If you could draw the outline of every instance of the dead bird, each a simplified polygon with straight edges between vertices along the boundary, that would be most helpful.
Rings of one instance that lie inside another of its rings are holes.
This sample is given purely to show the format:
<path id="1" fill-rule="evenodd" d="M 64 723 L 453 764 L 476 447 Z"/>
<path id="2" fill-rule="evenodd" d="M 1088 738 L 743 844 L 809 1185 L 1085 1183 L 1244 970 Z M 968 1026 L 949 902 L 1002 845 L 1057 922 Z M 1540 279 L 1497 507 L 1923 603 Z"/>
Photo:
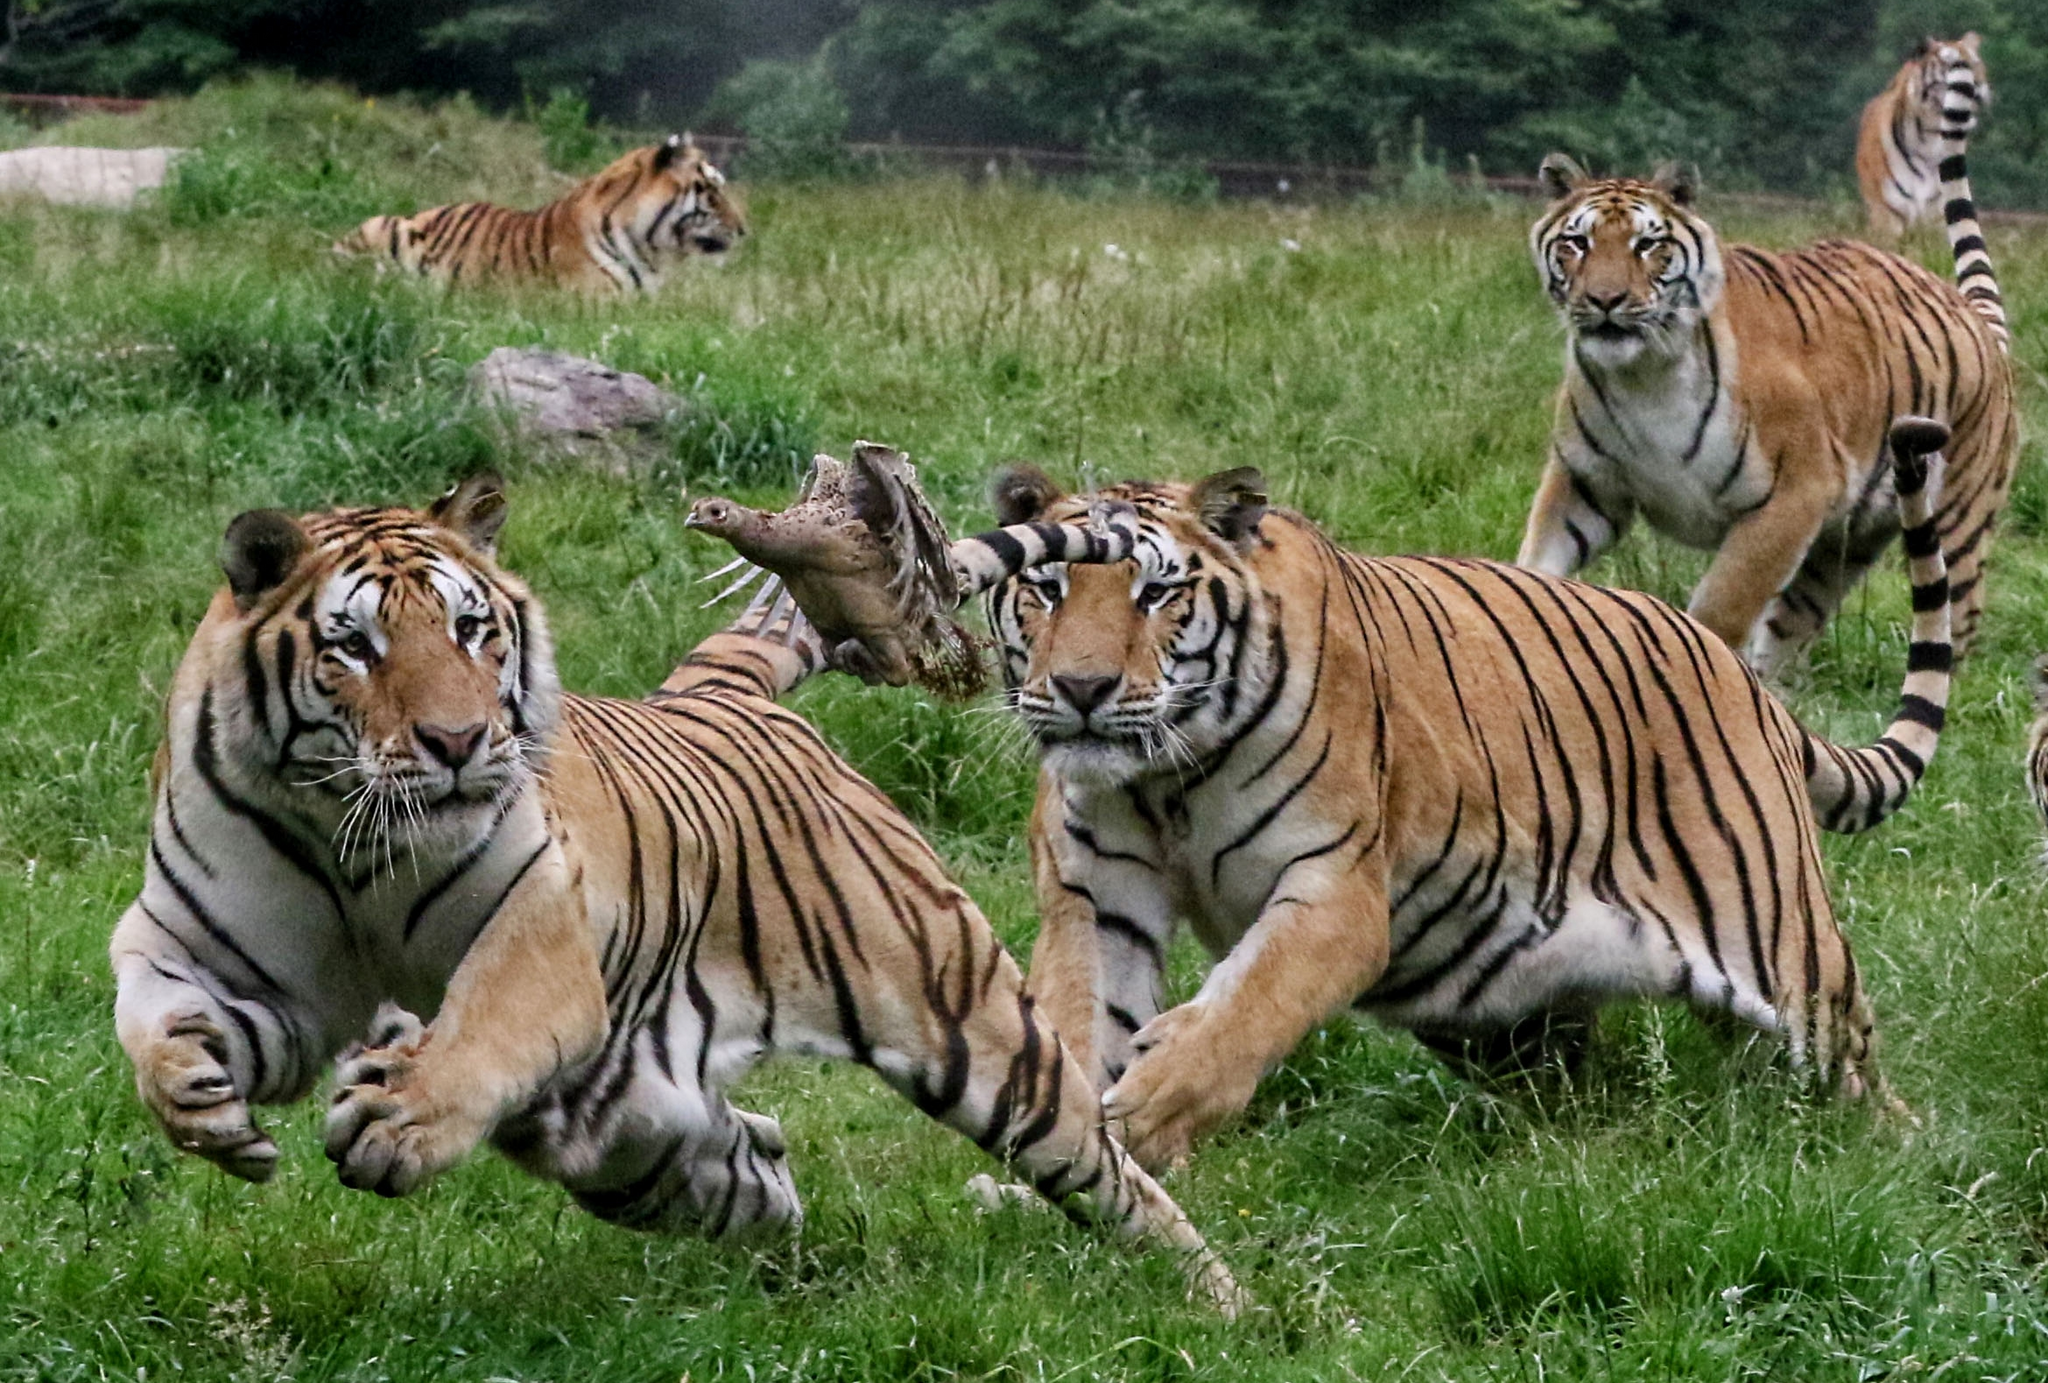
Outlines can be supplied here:
<path id="1" fill-rule="evenodd" d="M 694 501 L 685 525 L 729 542 L 740 556 L 705 579 L 740 571 L 737 579 L 709 603 L 715 603 L 767 577 L 748 608 L 763 628 L 774 626 L 791 602 L 821 637 L 828 665 L 869 682 L 901 687 L 913 681 L 949 698 L 977 694 L 986 680 L 981 641 L 951 616 L 967 598 L 1028 567 L 1057 561 L 1114 562 L 1133 554 L 1136 516 L 1125 506 L 1105 506 L 1083 527 L 1031 523 L 955 542 L 926 498 L 909 457 L 884 445 L 860 441 L 849 464 L 819 453 L 793 505 L 780 512 L 763 512 L 717 496 Z"/>
<path id="2" fill-rule="evenodd" d="M 726 540 L 741 556 L 712 576 L 747 567 L 718 600 L 770 575 L 750 608 L 766 611 L 764 622 L 772 624 L 784 599 L 790 599 L 822 637 L 829 665 L 870 682 L 902 686 L 914 681 L 948 695 L 967 697 L 979 690 L 985 678 L 978 641 L 950 617 L 962 598 L 949 561 L 947 530 L 922 492 L 908 456 L 885 446 L 857 441 L 849 464 L 819 453 L 793 505 L 778 513 L 760 511 L 717 496 L 695 500 L 685 525 Z"/>

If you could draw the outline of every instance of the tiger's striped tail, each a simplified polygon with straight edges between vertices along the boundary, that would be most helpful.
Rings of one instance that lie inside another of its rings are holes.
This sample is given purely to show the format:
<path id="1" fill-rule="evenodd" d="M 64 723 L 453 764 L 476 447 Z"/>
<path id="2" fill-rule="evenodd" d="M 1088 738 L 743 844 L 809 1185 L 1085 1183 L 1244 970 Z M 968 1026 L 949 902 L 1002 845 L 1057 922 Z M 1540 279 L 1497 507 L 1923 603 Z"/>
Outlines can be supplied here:
<path id="1" fill-rule="evenodd" d="M 1890 433 L 1895 488 L 1899 502 L 1913 613 L 1907 670 L 1898 713 L 1876 744 L 1850 750 L 1809 734 L 1806 750 L 1807 783 L 1811 801 L 1822 828 L 1839 833 L 1857 833 L 1877 825 L 1903 805 L 1933 757 L 1945 719 L 1953 659 L 1947 568 L 1933 520 L 1933 498 L 1941 463 L 1938 450 L 1949 438 L 1949 428 L 1929 418 L 1905 416 L 1894 421 Z"/>
<path id="2" fill-rule="evenodd" d="M 1099 503 L 1090 511 L 1086 523 L 1019 523 L 952 542 L 948 555 L 961 603 L 1025 570 L 1050 563 L 1113 563 L 1129 559 L 1135 553 L 1138 535 L 1136 513 L 1126 504 Z"/>
<path id="3" fill-rule="evenodd" d="M 1989 326 L 2003 350 L 2010 352 L 2010 335 L 2002 296 L 1981 230 L 1966 167 L 1966 146 L 1977 119 L 1979 95 L 1974 72 L 1967 62 L 1958 62 L 1948 70 L 1944 78 L 1942 137 L 1944 153 L 1938 168 L 1947 238 L 1953 255 L 1957 287 Z"/>

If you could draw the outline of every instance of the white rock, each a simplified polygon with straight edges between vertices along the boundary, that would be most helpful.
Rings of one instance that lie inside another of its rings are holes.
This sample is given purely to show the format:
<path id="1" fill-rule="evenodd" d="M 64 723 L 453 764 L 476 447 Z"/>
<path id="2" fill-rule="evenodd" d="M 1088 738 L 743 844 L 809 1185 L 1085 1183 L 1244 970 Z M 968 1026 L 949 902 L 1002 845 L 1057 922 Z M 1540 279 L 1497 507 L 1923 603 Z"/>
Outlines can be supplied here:
<path id="1" fill-rule="evenodd" d="M 125 209 L 133 206 L 141 193 L 163 186 L 172 161 L 184 151 L 177 148 L 114 149 L 43 146 L 0 153 L 0 195 L 34 195 L 56 204 Z"/>

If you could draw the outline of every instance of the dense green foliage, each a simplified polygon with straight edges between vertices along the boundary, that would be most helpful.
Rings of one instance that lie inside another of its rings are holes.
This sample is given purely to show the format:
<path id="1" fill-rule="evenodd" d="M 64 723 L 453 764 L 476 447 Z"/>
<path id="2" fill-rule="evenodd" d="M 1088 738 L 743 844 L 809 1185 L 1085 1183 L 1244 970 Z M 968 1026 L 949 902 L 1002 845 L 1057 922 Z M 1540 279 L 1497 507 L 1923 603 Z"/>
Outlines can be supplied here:
<path id="1" fill-rule="evenodd" d="M 638 695 L 720 619 L 693 581 L 728 554 L 681 529 L 682 485 L 779 500 L 809 449 L 880 437 L 913 451 L 956 525 L 982 520 L 981 484 L 998 461 L 1029 456 L 1064 474 L 1180 474 L 1256 462 L 1289 502 L 1361 549 L 1512 553 L 1542 450 L 1559 341 L 1521 245 L 1529 207 L 1508 201 L 1441 208 L 1204 206 L 935 181 L 751 189 L 756 232 L 729 265 L 687 273 L 659 300 L 592 304 L 533 294 L 447 295 L 331 262 L 324 244 L 368 205 L 531 195 L 550 180 L 538 131 L 477 115 L 264 83 L 67 130 L 89 141 L 195 143 L 204 157 L 157 216 L 0 206 L 0 1186 L 0 1379 L 384 1380 L 966 1379 L 2040 1379 L 2048 1365 L 2042 1245 L 2048 1230 L 2048 896 L 2019 772 L 2029 659 L 2048 642 L 2048 486 L 2031 443 L 1979 650 L 1966 667 L 1942 752 L 1916 801 L 1876 834 L 1825 842 L 1837 898 L 1876 1002 L 1888 1070 L 1925 1125 L 1910 1137 L 1805 1098 L 1763 1044 L 1736 1043 L 1670 1008 L 1614 1012 L 1578 1090 L 1486 1093 L 1456 1081 L 1408 1039 L 1342 1024 L 1312 1038 L 1171 1186 L 1261 1304 L 1234 1328 L 1185 1303 L 1175 1268 L 1028 1210 L 981 1217 L 958 1190 L 985 1160 L 860 1073 L 792 1061 L 749 1082 L 742 1101 L 781 1116 L 812 1215 L 801 1242 L 752 1254 L 613 1230 L 486 1155 L 405 1203 L 343 1191 L 318 1153 L 318 1104 L 272 1114 L 285 1154 L 276 1183 L 250 1189 L 170 1150 L 139 1107 L 111 1030 L 104 939 L 138 882 L 163 689 L 213 587 L 219 532 L 241 507 L 421 499 L 484 463 L 514 477 L 504 555 L 549 605 L 569 686 Z M 1005 719 L 826 677 L 794 701 L 928 830 L 1014 945 L 1033 933 L 1022 834 L 1032 770 Z M 632 480 L 560 470 L 510 449 L 463 397 L 463 369 L 497 344 L 544 342 L 648 373 L 697 400 L 667 462 Z M 1823 641 L 1797 705 L 1844 741 L 1868 740 L 1893 702 L 1905 657 L 1903 581 L 1886 569 Z M 2038 381 L 2048 346 L 2048 234 L 1994 226 L 2034 434 L 2048 421 Z M 1678 596 L 1701 569 L 1698 556 L 1638 538 L 1598 574 Z M 1740 218 L 1708 201 L 1730 232 L 1787 244 L 1824 227 Z"/>
<path id="2" fill-rule="evenodd" d="M 1387 165 L 1412 155 L 1478 161 L 1490 172 L 1526 174 L 1554 147 L 1606 168 L 1644 168 L 1662 157 L 1695 160 L 1721 185 L 1818 192 L 1849 185 L 1855 116 L 1921 34 L 1981 29 L 1999 103 L 1976 150 L 1986 205 L 2048 205 L 2048 8 L 2034 0 L 1304 0 L 527 0 L 427 0 L 406 6 L 299 0 L 2 0 L 14 38 L 0 44 L 0 88 L 138 92 L 179 90 L 250 64 L 282 66 L 375 91 L 466 91 L 502 109 L 569 87 L 609 120 L 644 126 L 714 120 L 768 140 L 764 168 L 817 170 L 831 161 L 816 150 L 820 132 L 962 141 L 1050 142 L 1122 151 L 1136 132 L 1164 154 Z M 793 130 L 811 143 L 791 155 Z"/>

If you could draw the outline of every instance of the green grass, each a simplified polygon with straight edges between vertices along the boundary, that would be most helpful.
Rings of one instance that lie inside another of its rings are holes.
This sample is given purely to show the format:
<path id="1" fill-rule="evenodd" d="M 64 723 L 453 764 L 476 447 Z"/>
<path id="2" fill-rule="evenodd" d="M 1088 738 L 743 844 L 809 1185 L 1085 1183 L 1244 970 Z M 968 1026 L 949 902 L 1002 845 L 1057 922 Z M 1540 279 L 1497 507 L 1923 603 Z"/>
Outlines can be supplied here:
<path id="1" fill-rule="evenodd" d="M 729 266 L 688 273 L 659 301 L 593 305 L 528 294 L 446 296 L 330 262 L 324 244 L 364 211 L 484 193 L 532 202 L 553 187 L 534 129 L 266 83 L 63 130 L 66 139 L 200 144 L 204 161 L 157 208 L 127 215 L 0 207 L 0 1379 L 1300 1379 L 2039 1379 L 2048 1376 L 2048 925 L 2036 835 L 2019 776 L 2030 656 L 2048 642 L 2048 480 L 2030 443 L 1979 654 L 1968 664 L 1943 752 L 1915 804 L 1873 837 L 1826 842 L 1837 898 L 1875 998 L 1889 1073 L 1925 1122 L 1910 1140 L 1804 1098 L 1760 1044 L 1733 1043 L 1673 1009 L 1613 1012 L 1579 1089 L 1505 1098 L 1457 1082 L 1406 1038 L 1342 1024 L 1316 1035 L 1261 1090 L 1250 1116 L 1169 1183 L 1262 1307 L 1232 1327 L 1185 1302 L 1175 1268 L 1026 1210 L 982 1217 L 959 1192 L 981 1157 L 857 1071 L 785 1062 L 743 1096 L 783 1118 L 811 1215 L 801 1242 L 756 1255 L 615 1231 L 486 1156 L 399 1204 L 341 1190 L 317 1151 L 317 1108 L 277 1113 L 286 1159 L 274 1184 L 250 1189 L 172 1152 L 143 1115 L 112 1032 L 104 939 L 138 882 L 162 689 L 214 585 L 218 535 L 241 507 L 424 499 L 465 470 L 492 463 L 515 480 L 504 554 L 550 605 L 570 686 L 638 695 L 720 619 L 692 582 L 726 555 L 681 530 L 682 485 L 779 497 L 807 452 L 873 437 L 911 450 L 956 526 L 980 522 L 988 470 L 1021 456 L 1071 478 L 1264 466 L 1278 494 L 1363 550 L 1512 554 L 1542 452 L 1560 342 L 1522 249 L 1527 206 L 1204 207 L 936 181 L 750 190 L 756 233 Z M 1020 951 L 1034 925 L 1021 841 L 1032 768 L 1000 718 L 825 678 L 795 700 L 930 832 Z M 466 365 L 503 343 L 548 343 L 653 375 L 695 400 L 669 460 L 633 480 L 587 475 L 509 452 L 461 394 Z M 1850 742 L 1875 735 L 1904 667 L 1904 583 L 1887 569 L 1828 635 L 1796 700 L 1803 715 Z M 2007 289 L 2035 432 L 2048 422 L 2048 234 L 1996 228 L 1991 244 Z M 1697 556 L 1638 539 L 1600 574 L 1681 597 L 1701 568 Z M 1784 245 L 1830 226 L 1728 216 L 1728 232 Z"/>

